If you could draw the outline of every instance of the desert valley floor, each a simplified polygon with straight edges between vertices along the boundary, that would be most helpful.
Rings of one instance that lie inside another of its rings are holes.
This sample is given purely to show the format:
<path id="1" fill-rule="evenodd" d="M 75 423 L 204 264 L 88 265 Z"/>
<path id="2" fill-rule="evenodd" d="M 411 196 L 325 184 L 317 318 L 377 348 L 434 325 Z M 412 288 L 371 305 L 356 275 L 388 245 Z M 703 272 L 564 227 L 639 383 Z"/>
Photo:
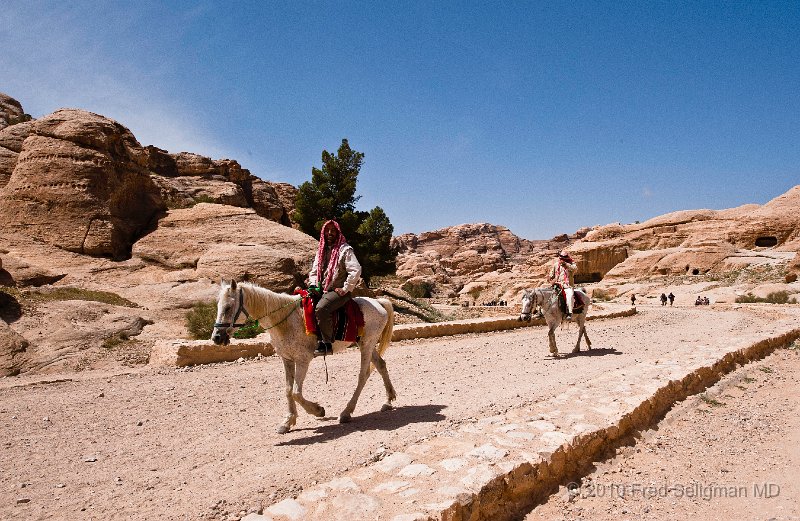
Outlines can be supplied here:
<path id="1" fill-rule="evenodd" d="M 357 353 L 347 352 L 327 357 L 328 383 L 322 360 L 314 360 L 303 394 L 325 406 L 328 416 L 319 420 L 301 412 L 296 428 L 284 436 L 275 432 L 285 413 L 283 366 L 276 357 L 180 369 L 139 368 L 121 372 L 85 372 L 61 376 L 0 378 L 0 425 L 4 440 L 0 452 L 0 519 L 238 519 L 339 475 L 476 420 L 535 403 L 615 371 L 622 375 L 639 364 L 677 359 L 710 346 L 734 341 L 745 335 L 768 336 L 777 318 L 796 320 L 800 314 L 798 306 L 641 307 L 636 316 L 590 321 L 587 327 L 595 351 L 553 360 L 547 356 L 546 332 L 540 327 L 477 335 L 394 342 L 385 356 L 398 397 L 394 411 L 379 412 L 385 396 L 377 374 L 367 383 L 351 424 L 337 424 L 336 417 L 349 398 L 356 380 Z M 771 383 L 792 385 L 797 397 L 797 350 L 782 350 L 793 365 Z M 553 515 L 581 518 L 573 504 L 560 504 L 557 496 L 545 505 Z M 578 332 L 574 327 L 558 331 L 559 348 L 568 353 Z M 796 484 L 784 483 L 783 498 L 797 497 Z M 797 441 L 797 421 L 787 427 Z M 649 517 L 641 508 L 635 518 Z M 578 412 L 585 404 L 573 403 Z"/>

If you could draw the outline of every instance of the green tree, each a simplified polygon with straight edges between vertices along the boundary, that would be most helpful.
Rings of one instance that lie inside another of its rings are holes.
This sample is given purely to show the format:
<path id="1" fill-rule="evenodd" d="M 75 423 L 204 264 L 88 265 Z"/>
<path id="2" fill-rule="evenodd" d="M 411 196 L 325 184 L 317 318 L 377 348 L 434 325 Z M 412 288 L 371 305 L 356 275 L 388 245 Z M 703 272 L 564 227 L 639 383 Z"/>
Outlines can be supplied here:
<path id="1" fill-rule="evenodd" d="M 362 265 L 363 276 L 368 286 L 371 277 L 392 274 L 396 271 L 396 262 L 397 252 L 391 248 L 390 244 L 394 229 L 384 210 L 380 207 L 374 207 L 361 222 L 356 232 L 358 249 L 356 253 L 362 252 L 358 259 Z"/>
<path id="2" fill-rule="evenodd" d="M 312 167 L 312 179 L 300 185 L 295 203 L 296 207 L 292 217 L 303 232 L 317 238 L 325 221 L 332 219 L 338 220 L 343 233 L 353 247 L 362 267 L 362 276 L 368 285 L 371 277 L 394 273 L 396 254 L 389 246 L 394 228 L 382 208 L 376 207 L 369 212 L 357 211 L 354 204 L 361 198 L 355 195 L 358 175 L 363 162 L 364 154 L 351 149 L 347 140 L 344 138 L 335 156 L 324 149 L 322 153 L 322 169 Z"/>
<path id="3" fill-rule="evenodd" d="M 312 167 L 312 179 L 300 185 L 296 200 L 296 207 L 293 217 L 303 232 L 316 237 L 323 223 L 329 219 L 338 219 L 343 226 L 345 219 L 350 226 L 359 221 L 351 214 L 355 213 L 355 202 L 360 198 L 355 196 L 357 179 L 365 154 L 351 150 L 347 139 L 344 139 L 335 156 L 326 150 L 322 151 L 322 169 Z M 357 226 L 351 230 L 342 229 L 347 238 L 347 231 L 355 231 Z"/>

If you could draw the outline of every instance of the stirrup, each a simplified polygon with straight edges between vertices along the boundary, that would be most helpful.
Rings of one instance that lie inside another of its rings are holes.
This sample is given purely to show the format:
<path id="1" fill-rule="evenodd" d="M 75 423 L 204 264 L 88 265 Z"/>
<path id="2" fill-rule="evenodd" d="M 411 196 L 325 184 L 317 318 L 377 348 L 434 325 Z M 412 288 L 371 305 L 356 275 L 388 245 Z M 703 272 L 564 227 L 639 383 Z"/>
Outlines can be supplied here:
<path id="1" fill-rule="evenodd" d="M 315 356 L 322 356 L 329 355 L 333 353 L 332 344 L 323 341 L 319 341 L 315 350 L 314 353 Z"/>

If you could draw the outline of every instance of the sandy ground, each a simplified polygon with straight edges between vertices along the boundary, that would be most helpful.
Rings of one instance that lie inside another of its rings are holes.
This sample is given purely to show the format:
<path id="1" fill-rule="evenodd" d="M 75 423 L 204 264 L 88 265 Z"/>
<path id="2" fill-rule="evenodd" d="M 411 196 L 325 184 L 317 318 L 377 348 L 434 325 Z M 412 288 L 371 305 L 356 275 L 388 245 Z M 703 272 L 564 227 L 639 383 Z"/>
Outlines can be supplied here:
<path id="1" fill-rule="evenodd" d="M 694 396 L 675 406 L 654 429 L 644 432 L 634 445 L 617 449 L 617 455 L 596 465 L 594 471 L 580 481 L 565 485 L 543 505 L 533 510 L 524 520 L 602 520 L 673 519 L 714 520 L 724 519 L 783 520 L 800 520 L 800 485 L 798 478 L 800 459 L 800 352 L 797 348 L 778 350 L 763 360 L 750 364 L 730 374 L 703 394 Z"/>
<path id="2" fill-rule="evenodd" d="M 641 362 L 674 357 L 713 343 L 728 342 L 749 331 L 769 332 L 776 315 L 800 315 L 797 307 L 707 308 L 642 307 L 635 317 L 588 322 L 588 331 L 596 349 L 592 354 L 552 360 L 547 354 L 546 332 L 540 328 L 393 343 L 385 358 L 399 398 L 395 411 L 379 412 L 385 394 L 379 377 L 370 378 L 350 424 L 340 425 L 335 421 L 355 386 L 358 355 L 351 351 L 327 358 L 330 380 L 326 385 L 322 360 L 314 361 L 306 382 L 305 396 L 326 406 L 327 416 L 320 420 L 301 413 L 295 430 L 281 436 L 275 432 L 285 413 L 282 364 L 276 357 L 176 370 L 148 368 L 116 375 L 92 371 L 43 379 L 9 378 L 0 380 L 0 469 L 0 519 L 237 519 L 325 480 L 467 421 L 545 399 L 609 371 Z M 562 351 L 569 351 L 578 332 L 574 327 L 557 332 Z M 787 428 L 783 417 L 775 412 L 773 422 Z M 719 452 L 726 449 L 710 439 Z M 764 453 L 765 462 L 775 455 Z"/>

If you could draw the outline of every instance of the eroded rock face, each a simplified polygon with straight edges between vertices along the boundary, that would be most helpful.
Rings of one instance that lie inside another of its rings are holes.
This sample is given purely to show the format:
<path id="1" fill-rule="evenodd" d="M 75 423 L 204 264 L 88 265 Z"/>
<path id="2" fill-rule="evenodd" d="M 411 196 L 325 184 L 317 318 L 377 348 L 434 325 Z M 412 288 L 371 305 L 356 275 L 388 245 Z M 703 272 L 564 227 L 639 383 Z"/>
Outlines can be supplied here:
<path id="1" fill-rule="evenodd" d="M 31 121 L 25 121 L 26 117 L 19 102 L 0 92 L 0 189 L 8 183 L 17 161 L 18 155 L 21 150 L 24 139 L 30 134 Z"/>
<path id="2" fill-rule="evenodd" d="M 538 243 L 519 238 L 504 227 L 483 223 L 462 225 L 419 234 L 405 234 L 392 239 L 392 246 L 398 249 L 397 268 L 397 275 L 406 278 L 416 277 L 418 281 L 427 281 L 435 284 L 446 292 L 457 291 L 467 282 L 483 274 L 510 269 L 514 264 L 522 262 L 536 249 Z"/>
<path id="3" fill-rule="evenodd" d="M 198 202 L 207 202 L 242 207 L 249 206 L 243 190 L 239 185 L 231 182 L 220 176 L 205 177 L 193 176 L 166 177 L 153 175 L 152 180 L 159 189 L 162 199 L 168 208 L 178 209 L 192 206 Z"/>
<path id="4" fill-rule="evenodd" d="M 23 337 L 10 328 L 4 320 L 0 320 L 0 377 L 17 375 L 22 371 L 26 363 L 26 351 L 29 345 L 28 341 Z"/>
<path id="5" fill-rule="evenodd" d="M 225 205 L 202 203 L 186 209 L 172 210 L 159 223 L 158 229 L 137 242 L 133 249 L 133 255 L 147 262 L 156 264 L 167 270 L 193 269 L 196 278 L 249 280 L 276 291 L 290 291 L 307 276 L 317 247 L 317 241 L 306 234 L 258 216 L 253 210 Z"/>
<path id="6" fill-rule="evenodd" d="M 131 244 L 153 224 L 153 219 L 164 207 L 157 188 L 151 181 L 142 149 L 134 137 L 125 127 L 103 116 L 80 110 L 63 109 L 32 123 L 30 135 L 24 142 L 11 178 L 0 195 L 4 203 L 0 209 L 0 226 L 9 231 L 28 234 L 67 250 L 91 255 L 124 258 L 128 256 Z"/>
<path id="7" fill-rule="evenodd" d="M 4 93 L 0 93 L 0 130 L 23 120 L 25 115 L 20 102 Z"/>

